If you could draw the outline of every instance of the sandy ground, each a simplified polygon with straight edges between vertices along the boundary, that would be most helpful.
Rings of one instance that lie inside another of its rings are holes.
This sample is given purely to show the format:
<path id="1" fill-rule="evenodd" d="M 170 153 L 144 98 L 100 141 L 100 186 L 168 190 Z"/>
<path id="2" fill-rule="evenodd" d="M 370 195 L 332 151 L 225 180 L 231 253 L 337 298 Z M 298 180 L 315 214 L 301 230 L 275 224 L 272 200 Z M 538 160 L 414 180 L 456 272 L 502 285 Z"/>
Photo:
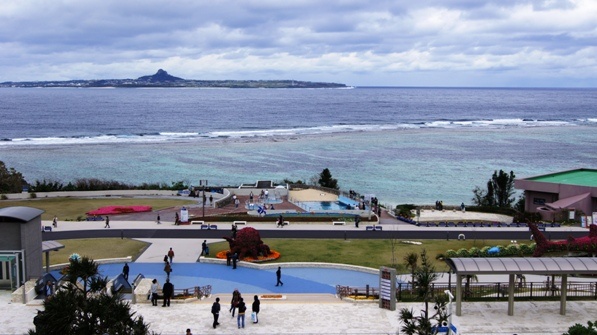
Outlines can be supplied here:
<path id="1" fill-rule="evenodd" d="M 313 201 L 337 201 L 338 197 L 337 195 L 313 189 L 307 189 L 303 190 L 293 190 L 289 191 L 289 198 L 296 202 Z"/>

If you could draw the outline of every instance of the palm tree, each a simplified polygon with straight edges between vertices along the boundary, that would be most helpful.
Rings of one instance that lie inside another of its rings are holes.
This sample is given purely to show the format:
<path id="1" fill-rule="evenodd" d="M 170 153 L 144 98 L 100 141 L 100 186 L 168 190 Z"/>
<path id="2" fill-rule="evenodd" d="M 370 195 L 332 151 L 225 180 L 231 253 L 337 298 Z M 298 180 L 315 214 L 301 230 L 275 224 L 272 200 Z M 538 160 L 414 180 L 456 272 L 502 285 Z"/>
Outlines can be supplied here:
<path id="1" fill-rule="evenodd" d="M 403 261 L 404 259 L 405 264 L 411 271 L 411 282 L 413 286 L 415 284 L 414 280 L 415 272 L 417 268 L 418 264 L 418 254 L 414 252 L 409 252 L 404 256 Z"/>
<path id="2" fill-rule="evenodd" d="M 90 334 L 126 334 L 141 335 L 152 334 L 141 316 L 136 317 L 134 312 L 131 312 L 129 302 L 123 302 L 118 294 L 112 295 L 107 294 L 106 289 L 107 278 L 99 276 L 98 265 L 91 259 L 84 257 L 80 259 L 71 259 L 66 272 L 66 281 L 58 291 L 44 302 L 44 310 L 39 312 L 34 321 L 35 329 L 28 330 L 30 335 L 45 335 L 62 334 L 67 335 Z"/>
<path id="3" fill-rule="evenodd" d="M 421 253 L 421 265 L 414 270 L 413 281 L 417 295 L 424 303 L 424 308 L 419 316 L 415 315 L 412 309 L 403 308 L 400 312 L 399 318 L 403 324 L 401 331 L 408 335 L 422 335 L 433 334 L 434 322 L 435 326 L 440 325 L 446 325 L 448 317 L 446 310 L 447 298 L 442 295 L 433 296 L 432 283 L 440 277 L 428 258 L 425 249 Z M 435 314 L 429 316 L 429 303 L 433 298 L 435 302 L 434 310 Z"/>

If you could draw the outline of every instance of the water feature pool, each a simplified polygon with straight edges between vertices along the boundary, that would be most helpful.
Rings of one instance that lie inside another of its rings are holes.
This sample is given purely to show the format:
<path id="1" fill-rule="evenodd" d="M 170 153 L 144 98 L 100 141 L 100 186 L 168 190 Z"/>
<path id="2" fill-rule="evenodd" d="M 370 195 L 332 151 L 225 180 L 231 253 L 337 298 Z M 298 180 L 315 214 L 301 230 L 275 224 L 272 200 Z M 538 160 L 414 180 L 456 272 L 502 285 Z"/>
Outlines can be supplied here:
<path id="1" fill-rule="evenodd" d="M 197 286 L 211 285 L 213 294 L 230 293 L 237 287 L 241 292 L 258 293 L 324 293 L 335 294 L 337 285 L 363 287 L 367 285 L 374 287 L 379 287 L 379 275 L 353 270 L 332 268 L 308 267 L 282 267 L 282 278 L 283 286 L 275 287 L 276 281 L 275 269 L 262 270 L 238 266 L 237 270 L 225 265 L 200 263 L 172 263 L 173 270 L 169 279 L 177 289 L 189 288 Z M 130 271 L 129 280 L 134 279 L 140 272 L 147 278 L 156 278 L 162 285 L 167 277 L 163 271 L 164 263 L 129 263 Z M 110 279 L 121 273 L 124 263 L 117 263 L 113 264 L 100 264 L 100 273 Z M 52 273 L 59 278 L 58 274 Z"/>

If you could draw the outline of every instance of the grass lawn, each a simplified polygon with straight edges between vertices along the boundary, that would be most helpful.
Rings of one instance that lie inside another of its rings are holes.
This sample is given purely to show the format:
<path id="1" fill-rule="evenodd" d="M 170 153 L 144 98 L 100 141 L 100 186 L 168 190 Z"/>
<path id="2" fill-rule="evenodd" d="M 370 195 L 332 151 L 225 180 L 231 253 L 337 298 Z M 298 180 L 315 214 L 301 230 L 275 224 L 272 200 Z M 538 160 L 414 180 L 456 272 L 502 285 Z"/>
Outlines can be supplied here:
<path id="1" fill-rule="evenodd" d="M 149 244 L 145 242 L 130 239 L 110 238 L 99 238 L 95 239 L 82 239 L 58 240 L 59 243 L 63 244 L 65 248 L 50 253 L 50 265 L 68 263 L 68 259 L 71 254 L 77 253 L 81 256 L 86 256 L 95 260 L 100 259 L 132 256 L 135 260 Z M 45 254 L 43 260 L 45 267 Z"/>
<path id="2" fill-rule="evenodd" d="M 394 252 L 392 252 L 392 244 L 390 240 L 371 240 L 367 239 L 359 240 L 304 239 L 263 239 L 264 243 L 269 245 L 271 249 L 278 251 L 282 256 L 275 262 L 323 262 L 348 264 L 376 268 L 383 266 L 396 267 L 400 273 L 409 273 L 404 264 L 404 255 L 413 252 L 419 254 L 424 248 L 430 260 L 434 263 L 437 271 L 447 271 L 447 265 L 441 260 L 436 260 L 436 255 L 445 254 L 446 250 L 465 248 L 502 245 L 506 246 L 510 244 L 510 240 L 468 240 L 464 241 L 452 240 L 420 240 L 421 245 L 404 244 L 397 240 L 394 246 Z M 214 257 L 220 251 L 228 249 L 228 242 L 210 244 L 210 256 Z"/>
<path id="3" fill-rule="evenodd" d="M 395 265 L 400 273 L 409 273 L 404 264 L 404 257 L 407 253 L 414 252 L 418 254 L 424 249 L 435 266 L 437 271 L 447 271 L 447 267 L 443 261 L 435 259 L 437 255 L 444 254 L 449 249 L 470 248 L 474 246 L 480 248 L 486 245 L 492 246 L 499 245 L 505 246 L 510 244 L 510 240 L 468 240 L 464 241 L 452 240 L 423 240 L 421 245 L 404 244 L 399 241 L 394 245 L 394 257 L 392 257 L 392 246 L 390 240 L 346 240 L 318 239 L 267 239 L 263 241 L 271 247 L 283 255 L 275 262 L 321 262 L 349 264 L 375 268 Z M 147 243 L 130 239 L 108 238 L 100 239 L 75 239 L 58 241 L 66 247 L 50 254 L 50 264 L 67 263 L 70 255 L 74 253 L 94 259 L 111 258 L 131 256 L 135 259 L 146 247 Z M 228 250 L 228 242 L 210 243 L 210 257 L 214 257 L 219 251 Z"/>
<path id="4" fill-rule="evenodd" d="M 6 200 L 0 201 L 0 208 L 15 206 L 24 206 L 38 208 L 45 211 L 42 215 L 42 220 L 50 220 L 56 215 L 61 220 L 75 220 L 80 217 L 85 218 L 87 212 L 102 207 L 116 205 L 124 206 L 131 205 L 143 205 L 150 206 L 155 210 L 159 210 L 170 207 L 196 203 L 196 201 L 188 200 L 149 198 L 112 198 L 108 197 L 104 198 L 73 198 L 66 197 L 62 198 L 42 198 L 26 200 Z"/>

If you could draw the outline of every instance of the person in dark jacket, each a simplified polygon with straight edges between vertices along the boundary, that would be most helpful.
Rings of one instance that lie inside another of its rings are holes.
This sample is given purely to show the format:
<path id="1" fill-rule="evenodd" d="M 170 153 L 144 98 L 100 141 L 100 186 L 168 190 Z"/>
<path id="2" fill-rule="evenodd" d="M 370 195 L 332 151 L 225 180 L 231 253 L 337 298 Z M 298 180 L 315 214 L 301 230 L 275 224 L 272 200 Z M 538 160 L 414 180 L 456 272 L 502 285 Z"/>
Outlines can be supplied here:
<path id="1" fill-rule="evenodd" d="M 254 324 L 258 323 L 258 314 L 260 310 L 260 301 L 257 295 L 254 295 L 254 300 L 252 304 L 252 310 L 253 316 L 252 314 L 253 322 Z"/>
<path id="2" fill-rule="evenodd" d="M 229 312 L 233 313 L 232 314 L 232 316 L 233 318 L 235 314 L 235 310 L 238 306 L 238 304 L 241 298 L 241 293 L 237 290 L 239 289 L 235 289 L 233 292 L 231 302 L 231 306 Z"/>
<path id="3" fill-rule="evenodd" d="M 237 319 L 237 323 L 239 330 L 242 326 L 243 329 L 245 326 L 245 319 L 246 305 L 243 298 L 240 298 L 238 305 L 238 312 Z"/>
<path id="4" fill-rule="evenodd" d="M 276 286 L 280 286 L 279 285 L 283 286 L 283 282 L 281 280 L 281 267 L 278 267 L 277 271 L 276 272 L 277 281 Z"/>
<path id="5" fill-rule="evenodd" d="M 123 270 L 122 272 L 123 276 L 128 283 L 129 272 L 129 268 L 128 263 L 125 263 L 124 267 L 123 265 Z"/>
<path id="6" fill-rule="evenodd" d="M 170 300 L 172 297 L 174 293 L 174 287 L 172 283 L 170 283 L 169 279 L 166 279 L 166 281 L 162 288 L 163 298 L 163 303 L 162 307 L 170 306 Z"/>
<path id="7" fill-rule="evenodd" d="M 214 330 L 218 324 L 219 326 L 218 317 L 219 319 L 220 305 L 219 303 L 220 299 L 218 296 L 212 306 L 211 312 L 213 315 L 213 320 L 214 318 L 213 325 Z"/>

